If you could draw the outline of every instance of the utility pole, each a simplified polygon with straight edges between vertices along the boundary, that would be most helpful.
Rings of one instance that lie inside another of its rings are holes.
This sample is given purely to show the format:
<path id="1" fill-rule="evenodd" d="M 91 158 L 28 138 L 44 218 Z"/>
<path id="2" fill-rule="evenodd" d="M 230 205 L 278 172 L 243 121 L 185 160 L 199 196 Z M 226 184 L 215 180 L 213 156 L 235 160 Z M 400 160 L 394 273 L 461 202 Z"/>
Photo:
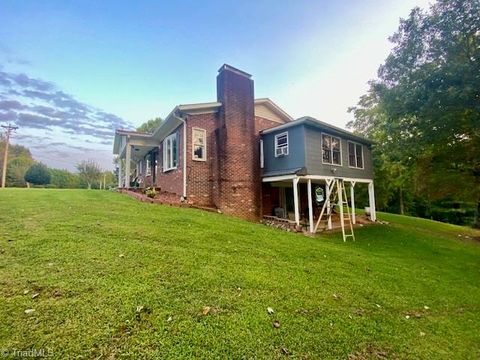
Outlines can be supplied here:
<path id="1" fill-rule="evenodd" d="M 11 133 L 17 129 L 19 128 L 15 126 L 13 126 L 9 124 L 10 125 L 2 125 L 1 127 L 5 129 L 6 137 L 3 162 L 2 176 L 2 180 L 1 187 L 5 189 L 6 177 L 7 164 L 8 156 L 9 141 L 10 139 Z"/>

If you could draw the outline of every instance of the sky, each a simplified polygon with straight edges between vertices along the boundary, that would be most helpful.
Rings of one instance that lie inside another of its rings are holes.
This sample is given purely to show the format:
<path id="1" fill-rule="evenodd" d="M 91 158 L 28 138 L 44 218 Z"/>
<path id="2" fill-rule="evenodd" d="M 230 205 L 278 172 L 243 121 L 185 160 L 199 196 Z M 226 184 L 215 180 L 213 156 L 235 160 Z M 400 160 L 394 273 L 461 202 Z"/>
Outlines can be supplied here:
<path id="1" fill-rule="evenodd" d="M 400 18 L 406 18 L 413 7 L 427 8 L 431 1 L 415 0 L 314 1 L 310 0 L 204 1 L 55 1 L 1 0 L 0 5 L 0 124 L 15 123 L 19 126 L 11 141 L 29 147 L 35 159 L 53 167 L 74 170 L 76 162 L 85 159 L 94 159 L 105 169 L 113 169 L 112 156 L 114 128 L 135 128 L 148 119 L 166 116 L 177 104 L 216 101 L 215 77 L 221 65 L 227 63 L 253 75 L 256 98 L 269 97 L 294 118 L 309 115 L 343 128 L 353 117 L 348 111 L 367 90 L 367 82 L 376 77 L 377 70 L 392 48 L 387 38 L 396 31 Z"/>

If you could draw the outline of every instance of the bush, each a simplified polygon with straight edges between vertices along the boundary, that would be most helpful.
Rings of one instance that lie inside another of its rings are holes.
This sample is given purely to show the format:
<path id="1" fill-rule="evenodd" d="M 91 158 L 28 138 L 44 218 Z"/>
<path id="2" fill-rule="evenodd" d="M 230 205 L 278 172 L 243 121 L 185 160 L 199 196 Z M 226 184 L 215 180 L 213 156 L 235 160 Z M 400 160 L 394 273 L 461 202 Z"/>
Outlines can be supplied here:
<path id="1" fill-rule="evenodd" d="M 150 198 L 154 198 L 156 195 L 156 190 L 154 188 L 150 187 L 149 187 L 145 189 L 145 195 Z"/>
<path id="2" fill-rule="evenodd" d="M 36 185 L 45 185 L 50 183 L 51 177 L 50 173 L 46 165 L 45 165 L 41 163 L 35 163 L 28 169 L 24 177 L 26 182 Z"/>

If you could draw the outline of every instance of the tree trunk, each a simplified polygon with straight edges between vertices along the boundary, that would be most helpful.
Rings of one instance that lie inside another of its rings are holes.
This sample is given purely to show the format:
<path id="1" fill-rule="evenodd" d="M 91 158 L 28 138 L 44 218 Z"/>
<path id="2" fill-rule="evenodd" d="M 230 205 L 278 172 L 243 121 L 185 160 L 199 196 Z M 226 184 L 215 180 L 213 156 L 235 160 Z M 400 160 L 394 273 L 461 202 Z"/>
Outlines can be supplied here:
<path id="1" fill-rule="evenodd" d="M 475 213 L 474 222 L 473 226 L 476 228 L 480 228 L 480 200 L 478 200 L 477 205 L 477 207 Z"/>
<path id="2" fill-rule="evenodd" d="M 88 183 L 88 190 L 91 190 L 91 183 Z"/>
<path id="3" fill-rule="evenodd" d="M 404 215 L 405 210 L 404 207 L 404 203 L 403 190 L 401 187 L 399 190 L 399 197 L 400 213 L 402 215 Z"/>

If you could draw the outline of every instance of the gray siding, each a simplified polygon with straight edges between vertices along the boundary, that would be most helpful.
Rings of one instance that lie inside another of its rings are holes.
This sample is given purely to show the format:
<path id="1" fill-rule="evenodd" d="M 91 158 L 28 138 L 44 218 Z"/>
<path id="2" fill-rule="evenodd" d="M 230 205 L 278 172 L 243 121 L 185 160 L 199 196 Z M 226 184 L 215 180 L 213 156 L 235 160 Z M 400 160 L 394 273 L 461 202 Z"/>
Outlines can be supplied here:
<path id="1" fill-rule="evenodd" d="M 267 134 L 262 137 L 263 141 L 264 155 L 264 173 L 273 172 L 281 172 L 288 173 L 292 170 L 301 168 L 305 166 L 305 130 L 303 125 L 277 131 Z M 283 133 L 284 132 L 288 132 L 289 153 L 287 156 L 279 157 L 275 157 L 275 135 Z"/>
<path id="2" fill-rule="evenodd" d="M 346 177 L 368 179 L 373 179 L 373 167 L 370 147 L 364 144 L 362 144 L 364 163 L 364 169 L 350 168 L 348 161 L 348 139 L 337 134 L 308 126 L 305 126 L 305 133 L 306 159 L 306 167 L 309 175 L 339 176 Z M 342 166 L 337 165 L 323 164 L 322 161 L 321 134 L 323 133 L 341 138 L 341 144 Z M 336 169 L 335 173 L 331 170 Z"/>
<path id="3" fill-rule="evenodd" d="M 362 144 L 364 167 L 363 169 L 353 168 L 349 166 L 348 159 L 348 141 L 352 141 L 343 134 L 333 132 L 330 130 L 324 131 L 321 128 L 300 124 L 296 126 L 262 135 L 264 150 L 264 166 L 263 173 L 268 176 L 275 175 L 290 174 L 293 170 L 297 170 L 305 167 L 308 175 L 332 176 L 336 176 L 352 178 L 373 179 L 373 168 L 370 145 Z M 324 164 L 322 161 L 322 149 L 321 137 L 322 133 L 338 137 L 341 141 L 341 149 L 342 165 L 336 165 Z M 288 132 L 289 140 L 289 155 L 284 157 L 275 157 L 274 139 L 276 135 L 284 132 Z M 359 141 L 351 140 L 355 143 L 359 144 Z"/>

